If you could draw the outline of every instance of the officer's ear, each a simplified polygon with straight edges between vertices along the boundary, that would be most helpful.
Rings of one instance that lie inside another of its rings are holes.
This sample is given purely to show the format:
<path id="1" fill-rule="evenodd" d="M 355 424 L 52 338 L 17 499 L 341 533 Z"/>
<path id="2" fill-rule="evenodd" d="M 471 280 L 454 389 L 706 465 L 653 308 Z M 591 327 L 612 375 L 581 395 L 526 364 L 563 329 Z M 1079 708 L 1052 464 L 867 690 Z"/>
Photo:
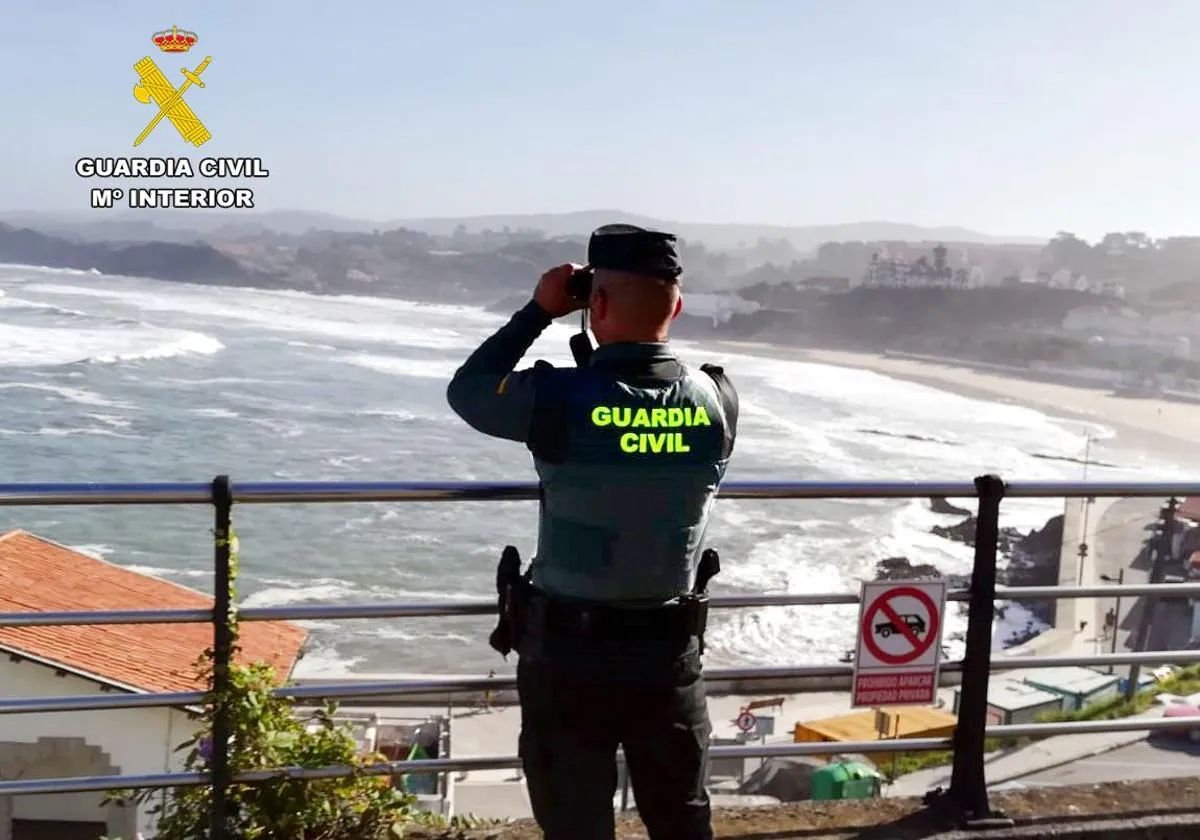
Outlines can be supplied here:
<path id="1" fill-rule="evenodd" d="M 682 293 L 677 298 L 675 304 L 673 312 L 671 316 L 671 320 L 673 321 L 681 314 L 682 310 Z"/>
<path id="2" fill-rule="evenodd" d="M 598 288 L 594 292 L 591 298 L 590 305 L 590 317 L 593 322 L 602 321 L 606 316 L 609 302 L 607 290 L 602 288 Z"/>

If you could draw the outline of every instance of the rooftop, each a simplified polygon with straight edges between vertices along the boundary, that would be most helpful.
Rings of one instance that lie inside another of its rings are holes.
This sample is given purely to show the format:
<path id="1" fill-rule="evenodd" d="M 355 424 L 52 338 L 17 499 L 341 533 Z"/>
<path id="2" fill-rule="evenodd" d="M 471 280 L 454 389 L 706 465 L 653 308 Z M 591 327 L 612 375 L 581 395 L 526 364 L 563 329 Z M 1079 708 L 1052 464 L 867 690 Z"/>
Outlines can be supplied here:
<path id="1" fill-rule="evenodd" d="M 915 706 L 881 709 L 890 716 L 891 730 L 888 737 L 913 737 L 933 731 L 952 731 L 958 721 L 956 715 L 934 708 Z M 875 710 L 865 710 L 849 714 L 799 723 L 797 727 L 813 732 L 830 741 L 858 741 L 877 740 L 880 736 L 876 729 Z"/>
<path id="2" fill-rule="evenodd" d="M 207 686 L 196 666 L 199 655 L 212 644 L 212 625 L 205 623 L 180 624 L 0 627 L 0 650 L 63 668 L 114 687 L 137 692 L 205 690 Z M 97 559 L 24 531 L 16 530 L 0 535 L 0 613 L 73 611 L 184 609 L 213 609 L 212 596 Z M 240 625 L 236 661 L 243 663 L 264 662 L 272 666 L 281 682 L 288 678 L 301 653 L 307 631 L 288 622 L 256 622 Z"/>
<path id="3" fill-rule="evenodd" d="M 991 681 L 988 688 L 988 704 L 1004 711 L 1016 711 L 1053 704 L 1061 706 L 1062 700 L 1061 695 L 1015 680 L 1000 679 Z"/>
<path id="4" fill-rule="evenodd" d="M 1120 679 L 1115 675 L 1111 675 L 1081 667 L 1040 668 L 1035 676 L 1023 678 L 1025 683 L 1055 692 L 1083 695 L 1089 694 L 1117 683 Z"/>

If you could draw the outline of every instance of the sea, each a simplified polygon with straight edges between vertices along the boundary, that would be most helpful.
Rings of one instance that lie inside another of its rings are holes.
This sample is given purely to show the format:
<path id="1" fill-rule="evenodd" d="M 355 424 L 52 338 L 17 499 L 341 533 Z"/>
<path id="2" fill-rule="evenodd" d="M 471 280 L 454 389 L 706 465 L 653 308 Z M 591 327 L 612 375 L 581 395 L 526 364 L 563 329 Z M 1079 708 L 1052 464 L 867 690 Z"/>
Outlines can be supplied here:
<path id="1" fill-rule="evenodd" d="M 242 481 L 489 480 L 534 479 L 530 457 L 523 445 L 478 435 L 451 412 L 444 397 L 448 379 L 473 348 L 506 319 L 481 307 L 437 305 L 381 297 L 339 296 L 183 284 L 32 267 L 0 266 L 0 482 L 91 482 L 208 481 L 220 473 Z M 1173 477 L 1184 471 L 1171 457 L 1149 452 L 1105 426 L 1006 403 L 984 401 L 859 370 L 808 363 L 785 354 L 676 340 L 684 361 L 721 363 L 733 375 L 742 399 L 739 435 L 727 480 L 965 480 L 990 471 L 1025 480 L 1082 478 L 1087 451 L 1089 479 Z M 536 541 L 535 502 L 241 505 L 233 513 L 240 544 L 239 598 L 243 607 L 438 600 L 494 596 L 495 564 L 502 546 L 515 544 L 528 558 Z M 718 594 L 854 591 L 882 559 L 898 556 L 933 564 L 948 575 L 969 573 L 972 549 L 931 534 L 932 526 L 955 524 L 961 517 L 933 513 L 928 500 L 744 501 L 717 501 L 707 539 L 721 554 L 723 570 L 711 589 Z M 211 593 L 212 583 L 211 509 L 203 506 L 0 507 L 0 530 L 22 528 L 115 564 Z M 303 622 L 311 638 L 296 675 L 508 672 L 513 667 L 487 646 L 488 618 L 468 617 Z M 853 642 L 857 606 L 819 606 L 714 612 L 708 636 L 710 665 L 783 665 L 834 662 Z M 1060 500 L 1007 500 L 1001 524 L 1029 531 L 1063 509 Z M 571 325 L 554 324 L 526 357 L 568 366 Z M 953 609 L 947 620 L 949 654 L 960 654 L 965 618 Z"/>

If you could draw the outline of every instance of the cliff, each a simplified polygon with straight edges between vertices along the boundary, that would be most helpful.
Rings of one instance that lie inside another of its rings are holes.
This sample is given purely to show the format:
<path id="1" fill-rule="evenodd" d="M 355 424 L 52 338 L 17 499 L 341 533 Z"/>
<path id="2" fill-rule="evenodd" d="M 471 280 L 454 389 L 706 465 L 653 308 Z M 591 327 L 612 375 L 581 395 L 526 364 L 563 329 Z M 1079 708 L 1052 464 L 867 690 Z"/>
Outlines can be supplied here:
<path id="1" fill-rule="evenodd" d="M 188 244 L 161 242 L 148 242 L 125 245 L 77 242 L 27 229 L 19 229 L 0 224 L 0 262 L 4 262 L 83 270 L 96 270 L 102 273 L 149 277 L 166 280 L 208 283 L 244 283 L 255 279 L 265 282 L 272 278 L 268 275 L 249 271 L 236 260 L 207 244 L 201 243 Z"/>

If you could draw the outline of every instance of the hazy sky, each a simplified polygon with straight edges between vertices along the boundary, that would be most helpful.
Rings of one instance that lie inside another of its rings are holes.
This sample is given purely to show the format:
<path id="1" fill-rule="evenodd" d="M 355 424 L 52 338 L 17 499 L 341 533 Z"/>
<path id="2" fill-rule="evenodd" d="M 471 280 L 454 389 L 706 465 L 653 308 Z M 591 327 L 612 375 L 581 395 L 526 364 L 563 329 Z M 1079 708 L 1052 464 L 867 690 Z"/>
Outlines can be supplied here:
<path id="1" fill-rule="evenodd" d="M 181 68 L 213 55 L 204 88 L 185 97 L 214 135 L 201 150 L 186 145 L 164 121 L 137 155 L 261 155 L 272 175 L 256 188 L 260 207 L 299 208 L 372 218 L 617 208 L 680 220 L 801 224 L 872 220 L 965 225 L 996 234 L 1050 234 L 1063 227 L 1091 237 L 1110 229 L 1200 234 L 1199 2 L 1072 0 L 821 2 L 782 0 L 590 2 L 332 0 L 164 2 L 97 0 L 0 0 L 0 209 L 83 210 L 90 185 L 72 171 L 79 156 L 132 155 L 132 141 L 155 111 L 133 100 L 134 62 L 149 54 L 177 85 Z M 161 54 L 148 38 L 173 23 L 199 33 L 200 44 L 183 58 Z"/>

